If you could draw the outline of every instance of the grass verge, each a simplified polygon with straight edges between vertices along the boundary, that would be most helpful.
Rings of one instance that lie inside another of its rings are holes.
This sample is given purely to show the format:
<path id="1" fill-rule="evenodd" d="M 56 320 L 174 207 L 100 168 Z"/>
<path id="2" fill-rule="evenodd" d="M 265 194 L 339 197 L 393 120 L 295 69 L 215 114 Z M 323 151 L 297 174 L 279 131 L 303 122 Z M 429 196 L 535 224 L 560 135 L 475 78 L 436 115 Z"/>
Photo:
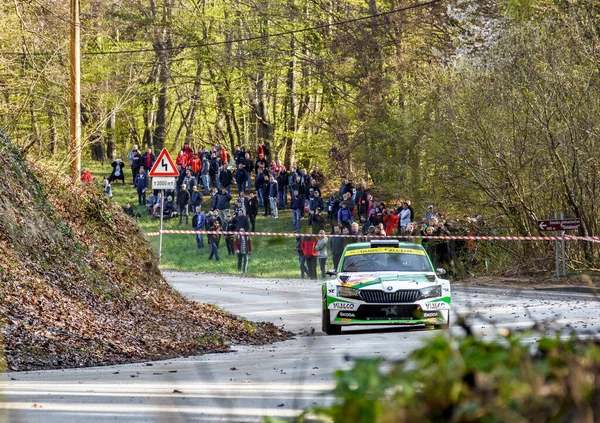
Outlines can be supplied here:
<path id="1" fill-rule="evenodd" d="M 195 235 L 180 235 L 164 234 L 163 239 L 162 259 L 160 268 L 164 270 L 175 270 L 195 272 L 213 272 L 229 274 L 237 273 L 237 259 L 235 255 L 228 256 L 224 237 L 222 237 L 219 249 L 220 262 L 208 261 L 209 253 L 205 235 L 204 239 L 206 248 L 202 250 L 197 249 Z M 248 275 L 269 278 L 299 278 L 300 274 L 295 246 L 295 238 L 283 237 L 269 237 L 251 236 L 253 252 L 250 257 Z M 147 214 L 144 206 L 137 206 L 137 194 L 133 186 L 131 173 L 130 169 L 126 169 L 126 183 L 116 182 L 112 183 L 113 195 L 113 200 L 122 206 L 128 203 L 135 207 L 140 214 L 139 225 L 145 233 L 158 231 L 160 222 Z M 281 232 L 292 232 L 292 217 L 290 210 L 280 210 L 278 220 L 263 216 L 262 208 L 256 222 L 256 231 Z M 92 174 L 96 180 L 101 181 L 103 176 L 108 176 L 112 169 L 109 165 L 103 165 L 94 161 L 84 165 Z M 185 217 L 183 224 L 179 226 L 179 218 L 173 219 L 164 222 L 164 229 L 180 229 L 191 230 L 191 215 L 189 224 L 185 226 Z M 152 236 L 149 241 L 157 252 L 159 241 L 157 236 Z M 203 203 L 203 211 L 207 212 L 210 201 L 210 197 L 205 197 Z M 307 227 L 306 218 L 302 223 L 302 231 Z M 329 267 L 334 267 L 330 257 Z"/>

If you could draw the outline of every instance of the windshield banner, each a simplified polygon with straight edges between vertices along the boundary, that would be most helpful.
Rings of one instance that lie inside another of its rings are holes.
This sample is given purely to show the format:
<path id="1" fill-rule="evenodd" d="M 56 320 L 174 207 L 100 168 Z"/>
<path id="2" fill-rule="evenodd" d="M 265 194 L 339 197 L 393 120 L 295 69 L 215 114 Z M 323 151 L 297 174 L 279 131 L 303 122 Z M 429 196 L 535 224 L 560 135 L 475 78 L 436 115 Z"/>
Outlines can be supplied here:
<path id="1" fill-rule="evenodd" d="M 422 250 L 417 249 L 397 248 L 368 248 L 364 249 L 348 250 L 344 256 L 350 256 L 366 254 L 394 253 L 397 254 L 408 254 L 424 256 L 425 252 Z"/>

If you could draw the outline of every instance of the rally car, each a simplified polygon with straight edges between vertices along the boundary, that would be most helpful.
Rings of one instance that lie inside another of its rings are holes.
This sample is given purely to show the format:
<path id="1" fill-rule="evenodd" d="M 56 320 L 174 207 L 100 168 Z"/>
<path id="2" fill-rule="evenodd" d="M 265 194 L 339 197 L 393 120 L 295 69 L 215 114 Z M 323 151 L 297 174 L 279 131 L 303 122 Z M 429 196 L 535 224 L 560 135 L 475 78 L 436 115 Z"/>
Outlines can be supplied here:
<path id="1" fill-rule="evenodd" d="M 421 245 L 401 242 L 394 240 L 374 240 L 368 243 L 357 243 L 346 246 L 337 269 L 327 272 L 334 277 L 322 284 L 322 329 L 327 335 L 340 334 L 342 326 L 357 325 L 393 325 L 430 326 L 446 329 L 450 324 L 451 289 L 449 281 L 439 277 L 445 273 L 444 269 L 434 269 L 427 253 Z"/>

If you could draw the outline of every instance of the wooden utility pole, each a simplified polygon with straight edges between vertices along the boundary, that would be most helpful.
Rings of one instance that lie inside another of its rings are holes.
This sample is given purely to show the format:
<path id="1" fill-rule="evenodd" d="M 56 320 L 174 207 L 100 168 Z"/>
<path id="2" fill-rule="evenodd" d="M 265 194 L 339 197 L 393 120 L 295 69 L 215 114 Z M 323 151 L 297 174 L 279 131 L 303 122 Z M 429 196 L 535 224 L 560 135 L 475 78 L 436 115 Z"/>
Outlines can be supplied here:
<path id="1" fill-rule="evenodd" d="M 70 0 L 70 82 L 70 127 L 69 150 L 69 173 L 71 180 L 78 181 L 80 177 L 81 165 L 81 103 L 80 98 L 81 94 L 80 73 L 80 0 Z"/>

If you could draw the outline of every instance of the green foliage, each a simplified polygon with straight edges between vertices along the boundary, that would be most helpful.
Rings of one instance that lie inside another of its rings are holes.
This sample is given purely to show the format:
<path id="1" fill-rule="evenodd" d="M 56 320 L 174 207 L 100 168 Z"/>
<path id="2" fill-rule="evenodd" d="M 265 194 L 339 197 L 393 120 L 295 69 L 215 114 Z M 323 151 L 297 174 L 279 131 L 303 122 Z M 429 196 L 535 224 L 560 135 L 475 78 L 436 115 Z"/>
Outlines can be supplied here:
<path id="1" fill-rule="evenodd" d="M 495 340 L 485 340 L 473 335 L 456 338 L 441 335 L 430 340 L 407 359 L 394 364 L 389 371 L 383 372 L 380 359 L 365 359 L 357 361 L 352 370 L 336 372 L 335 403 L 329 407 L 308 410 L 296 420 L 303 421 L 308 415 L 315 415 L 324 421 L 343 422 L 408 422 L 412 421 L 433 422 L 441 421 L 464 422 L 498 422 L 597 421 L 600 416 L 600 388 L 596 381 L 600 375 L 600 347 L 593 341 L 580 341 L 557 334 L 553 337 L 544 336 L 533 346 L 525 339 L 533 334 L 508 334 Z"/>
<path id="2" fill-rule="evenodd" d="M 226 0 L 188 4 L 180 1 L 139 2 L 110 0 L 86 8 L 86 30 L 83 40 L 83 122 L 85 154 L 101 159 L 110 154 L 124 158 L 132 144 L 148 147 L 167 146 L 174 154 L 186 140 L 195 148 L 222 142 L 230 151 L 234 144 L 245 145 L 253 153 L 258 144 L 269 144 L 274 157 L 306 167 L 317 163 L 331 182 L 343 174 L 366 183 L 379 200 L 410 198 L 421 215 L 430 202 L 453 218 L 479 214 L 496 217 L 495 226 L 510 234 L 534 235 L 536 219 L 552 217 L 555 210 L 583 221 L 582 236 L 599 233 L 596 208 L 600 194 L 597 139 L 600 132 L 597 51 L 599 18 L 595 0 L 486 0 L 435 5 L 326 28 L 324 24 L 388 11 L 395 6 L 382 0 L 368 2 L 309 0 L 237 2 Z M 59 54 L 39 50 L 67 37 L 65 23 L 41 12 L 36 3 L 4 3 L 0 9 L 5 18 L 0 25 L 0 44 L 5 50 L 37 53 L 0 55 L 0 84 L 5 101 L 0 104 L 0 127 L 10 128 L 19 146 L 29 146 L 28 154 L 37 157 L 66 156 L 68 117 L 61 106 L 68 91 L 68 65 Z M 530 244 L 500 253 L 492 268 L 518 263 L 532 270 L 547 269 L 548 249 L 541 245 Z M 579 263 L 594 264 L 600 255 L 598 247 L 584 246 L 572 253 Z M 100 52 L 141 49 L 148 50 L 114 55 L 91 55 Z M 269 36 L 284 31 L 303 31 L 293 34 Z M 164 45 L 178 48 L 160 50 Z"/>

